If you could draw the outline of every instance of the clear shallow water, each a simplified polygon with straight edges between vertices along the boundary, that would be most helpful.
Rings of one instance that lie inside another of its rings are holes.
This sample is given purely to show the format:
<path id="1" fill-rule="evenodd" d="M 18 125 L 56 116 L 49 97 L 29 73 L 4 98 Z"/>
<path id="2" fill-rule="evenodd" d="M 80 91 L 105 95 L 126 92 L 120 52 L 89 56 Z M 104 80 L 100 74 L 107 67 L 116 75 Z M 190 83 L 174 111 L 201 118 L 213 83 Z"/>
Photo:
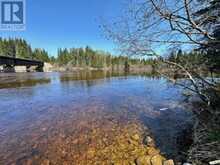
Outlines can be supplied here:
<path id="1" fill-rule="evenodd" d="M 97 146 L 99 139 L 105 137 L 106 142 L 105 147 L 109 146 L 114 140 L 115 134 L 119 135 L 130 125 L 134 124 L 149 128 L 156 140 L 159 148 L 167 155 L 172 156 L 178 154 L 178 137 L 182 132 L 191 122 L 190 116 L 191 114 L 187 107 L 183 103 L 184 98 L 182 97 L 180 88 L 174 86 L 162 78 L 136 75 L 128 75 L 107 73 L 97 71 L 95 72 L 57 73 L 32 73 L 10 74 L 0 74 L 0 164 L 25 164 L 38 163 L 47 160 L 52 164 L 58 164 L 65 161 L 73 162 L 68 164 L 83 164 L 83 160 L 87 159 L 87 153 L 91 146 Z M 95 131 L 98 135 L 89 134 Z M 98 148 L 101 151 L 104 147 Z M 104 131 L 105 135 L 101 135 Z"/>

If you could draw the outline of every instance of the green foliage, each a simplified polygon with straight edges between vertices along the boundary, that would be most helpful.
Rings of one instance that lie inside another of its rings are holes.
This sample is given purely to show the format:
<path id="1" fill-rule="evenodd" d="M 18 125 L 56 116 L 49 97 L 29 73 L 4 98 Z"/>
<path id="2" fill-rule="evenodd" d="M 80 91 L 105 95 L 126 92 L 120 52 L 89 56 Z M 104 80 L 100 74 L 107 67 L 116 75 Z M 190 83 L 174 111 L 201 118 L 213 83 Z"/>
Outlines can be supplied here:
<path id="1" fill-rule="evenodd" d="M 220 53 L 216 52 L 215 53 L 215 54 L 210 53 L 210 51 L 202 51 L 200 50 L 196 51 L 192 51 L 188 53 L 184 52 L 183 52 L 180 50 L 176 52 L 174 51 L 169 55 L 168 60 L 179 64 L 192 71 L 200 68 L 203 69 L 204 69 L 213 73 L 219 73 L 220 67 L 219 69 L 220 63 Z"/>
<path id="2" fill-rule="evenodd" d="M 145 59 L 129 58 L 125 56 L 114 56 L 109 53 L 101 51 L 96 51 L 91 48 L 88 46 L 84 48 L 79 48 L 65 49 L 67 48 L 62 49 L 58 49 L 58 53 L 57 58 L 53 57 L 54 56 L 49 56 L 47 51 L 39 48 L 33 49 L 31 47 L 25 40 L 21 39 L 1 39 L 0 37 L 0 55 L 5 56 L 7 56 L 19 58 L 32 59 L 47 62 L 54 64 L 56 63 L 62 66 L 63 65 L 70 65 L 73 67 L 85 67 L 102 68 L 111 67 L 118 68 L 120 67 L 129 68 L 130 65 L 153 65 L 155 64 L 155 60 L 151 59 Z"/>
<path id="3" fill-rule="evenodd" d="M 27 44 L 25 40 L 19 39 L 0 39 L 0 55 L 5 56 L 13 57 L 24 58 L 31 58 L 32 56 L 32 52 L 31 47 Z"/>
<path id="4" fill-rule="evenodd" d="M 220 0 L 197 0 L 201 5 L 200 9 L 194 13 L 195 18 L 201 22 L 202 22 L 202 27 L 206 30 L 211 32 L 212 36 L 215 40 L 213 41 L 204 38 L 204 42 L 208 42 L 208 45 L 201 45 L 201 49 L 206 52 L 207 56 L 207 65 L 214 69 L 218 68 L 219 70 L 220 62 L 220 19 L 219 21 L 220 15 Z"/>
<path id="5" fill-rule="evenodd" d="M 71 64 L 71 66 L 76 67 L 91 67 L 96 68 L 115 67 L 125 66 L 132 65 L 142 65 L 153 64 L 153 60 L 148 60 L 144 59 L 142 60 L 129 58 L 125 56 L 112 56 L 111 54 L 101 51 L 96 51 L 87 46 L 86 48 L 82 48 L 62 49 L 58 49 L 58 56 L 56 60 L 56 62 L 60 65 L 64 65 Z"/>
<path id="6" fill-rule="evenodd" d="M 51 57 L 51 59 L 50 58 L 48 54 L 45 50 L 41 49 L 34 49 L 33 51 L 31 47 L 25 40 L 21 39 L 4 39 L 0 38 L 0 55 L 2 56 L 6 56 L 20 58 L 29 59 L 33 59 L 42 61 L 46 62 L 50 62 L 50 60 L 56 61 L 55 60 L 55 59 Z"/>
<path id="7" fill-rule="evenodd" d="M 201 52 L 197 51 L 192 51 L 188 53 L 184 52 L 181 51 L 183 50 L 179 50 L 176 52 L 174 51 L 169 55 L 168 60 L 179 64 L 185 67 L 185 68 L 192 69 L 196 66 L 205 66 L 206 64 L 207 59 L 207 55 Z"/>
<path id="8" fill-rule="evenodd" d="M 33 59 L 42 61 L 46 62 L 50 62 L 50 59 L 48 53 L 43 49 L 35 49 L 32 54 Z"/>
<path id="9" fill-rule="evenodd" d="M 11 57 L 15 56 L 16 46 L 14 42 L 12 41 L 14 40 L 8 39 L 10 40 L 0 39 L 0 55 L 10 56 Z"/>

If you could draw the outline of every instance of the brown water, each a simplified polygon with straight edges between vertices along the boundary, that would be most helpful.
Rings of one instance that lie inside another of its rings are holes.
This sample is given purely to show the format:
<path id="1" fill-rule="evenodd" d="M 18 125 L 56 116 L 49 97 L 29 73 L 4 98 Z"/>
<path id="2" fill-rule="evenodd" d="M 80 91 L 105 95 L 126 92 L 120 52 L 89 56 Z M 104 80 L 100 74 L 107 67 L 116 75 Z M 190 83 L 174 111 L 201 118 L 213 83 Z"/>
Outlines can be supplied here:
<path id="1" fill-rule="evenodd" d="M 184 98 L 181 94 L 181 89 L 168 82 L 164 78 L 141 75 L 127 75 L 121 74 L 96 71 L 94 72 L 58 73 L 31 73 L 9 74 L 0 74 L 0 165 L 22 164 L 55 164 L 60 165 L 77 164 L 108 164 L 135 159 L 141 151 L 141 147 L 127 145 L 127 142 L 131 135 L 137 134 L 143 137 L 151 133 L 155 137 L 158 146 L 164 154 L 169 157 L 178 155 L 179 150 L 178 139 L 179 135 L 191 124 L 191 113 L 184 103 Z"/>

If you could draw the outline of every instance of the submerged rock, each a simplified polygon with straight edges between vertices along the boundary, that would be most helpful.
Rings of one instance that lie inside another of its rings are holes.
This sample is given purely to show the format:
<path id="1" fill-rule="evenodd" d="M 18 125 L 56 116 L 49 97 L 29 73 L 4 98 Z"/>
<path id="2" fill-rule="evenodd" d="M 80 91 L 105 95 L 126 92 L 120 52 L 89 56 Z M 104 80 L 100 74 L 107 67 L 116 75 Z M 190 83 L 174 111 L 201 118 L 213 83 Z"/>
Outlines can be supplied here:
<path id="1" fill-rule="evenodd" d="M 132 161 L 131 162 L 130 160 L 129 165 L 136 165 L 136 163 Z"/>
<path id="2" fill-rule="evenodd" d="M 140 145 L 139 144 L 139 142 L 137 141 L 135 141 L 131 139 L 128 140 L 129 144 L 136 146 Z"/>
<path id="3" fill-rule="evenodd" d="M 131 135 L 131 139 L 135 141 L 139 141 L 140 140 L 140 136 L 138 134 L 136 134 L 132 136 Z"/>
<path id="4" fill-rule="evenodd" d="M 28 159 L 26 163 L 26 165 L 32 165 L 33 163 L 34 162 L 30 159 Z"/>
<path id="5" fill-rule="evenodd" d="M 173 162 L 171 161 L 166 161 L 166 159 L 162 156 L 159 154 L 153 156 L 149 155 L 141 156 L 140 157 L 136 159 L 136 165 L 175 165 L 171 163 Z"/>
<path id="6" fill-rule="evenodd" d="M 160 150 L 157 149 L 153 147 L 147 147 L 147 151 L 146 149 L 148 155 L 151 155 L 152 156 L 160 154 Z"/>
<path id="7" fill-rule="evenodd" d="M 136 165 L 151 165 L 151 156 L 147 155 L 146 156 L 142 156 L 136 159 Z"/>
<path id="8" fill-rule="evenodd" d="M 47 160 L 43 160 L 41 164 L 42 165 L 50 165 L 50 161 L 46 159 Z"/>
<path id="9" fill-rule="evenodd" d="M 156 145 L 155 146 L 155 142 L 150 136 L 146 136 L 144 139 L 144 144 L 145 144 L 150 147 L 155 147 Z"/>
<path id="10" fill-rule="evenodd" d="M 151 159 L 151 164 L 154 165 L 163 165 L 163 163 L 166 159 L 162 156 L 158 154 L 158 155 L 153 156 Z"/>
<path id="11" fill-rule="evenodd" d="M 95 156 L 96 150 L 93 148 L 92 148 L 88 150 L 87 154 L 88 158 L 93 158 Z"/>
<path id="12" fill-rule="evenodd" d="M 164 161 L 163 165 L 174 165 L 174 161 L 172 160 L 168 160 Z"/>

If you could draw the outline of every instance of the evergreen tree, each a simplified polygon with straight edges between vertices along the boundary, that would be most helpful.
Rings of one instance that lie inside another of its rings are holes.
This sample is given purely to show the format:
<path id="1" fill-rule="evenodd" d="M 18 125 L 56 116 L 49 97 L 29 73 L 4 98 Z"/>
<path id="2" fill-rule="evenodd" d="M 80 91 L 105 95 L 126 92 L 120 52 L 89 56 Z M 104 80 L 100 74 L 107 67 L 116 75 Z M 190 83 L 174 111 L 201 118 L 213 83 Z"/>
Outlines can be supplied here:
<path id="1" fill-rule="evenodd" d="M 208 42 L 208 45 L 204 46 L 201 46 L 201 49 L 206 52 L 206 64 L 210 69 L 211 70 L 215 70 L 215 69 L 219 70 L 220 68 L 220 0 L 198 0 L 199 3 L 200 1 L 201 7 L 195 14 L 195 16 L 199 22 L 202 22 L 203 28 L 209 30 L 207 31 L 211 31 L 212 35 L 215 39 L 214 43 L 213 41 L 206 40 L 203 42 Z"/>
<path id="2" fill-rule="evenodd" d="M 46 62 L 50 62 L 50 59 L 48 54 L 44 49 L 40 49 L 38 48 L 34 50 L 32 54 L 33 58 L 33 59 Z"/>

